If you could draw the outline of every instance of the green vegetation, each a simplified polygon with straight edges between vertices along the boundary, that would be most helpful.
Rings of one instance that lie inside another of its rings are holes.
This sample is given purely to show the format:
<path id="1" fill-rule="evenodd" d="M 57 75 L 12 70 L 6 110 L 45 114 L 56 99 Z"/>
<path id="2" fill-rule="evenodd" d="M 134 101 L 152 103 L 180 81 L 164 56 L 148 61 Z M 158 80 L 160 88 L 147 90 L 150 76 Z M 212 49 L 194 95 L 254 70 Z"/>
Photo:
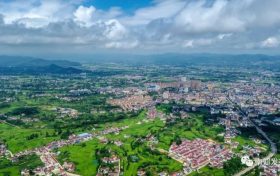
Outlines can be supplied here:
<path id="1" fill-rule="evenodd" d="M 225 176 L 224 171 L 223 173 L 223 169 L 220 169 L 212 168 L 208 166 L 207 166 L 205 167 L 204 167 L 197 172 L 194 172 L 189 175 L 192 176 Z"/>
<path id="2" fill-rule="evenodd" d="M 84 143 L 86 145 L 78 145 L 61 148 L 60 160 L 61 162 L 66 160 L 74 162 L 77 166 L 77 173 L 84 175 L 89 173 L 82 168 L 87 168 L 90 172 L 95 173 L 98 166 L 98 159 L 100 156 L 95 152 L 102 150 L 110 151 L 121 158 L 121 166 L 124 171 L 124 175 L 130 176 L 131 175 L 135 175 L 140 168 L 153 175 L 162 171 L 172 172 L 182 170 L 182 165 L 167 156 L 163 149 L 168 150 L 170 145 L 174 141 L 179 143 L 182 138 L 193 139 L 197 137 L 207 139 L 216 138 L 217 134 L 223 131 L 223 127 L 205 126 L 203 120 L 203 115 L 193 114 L 191 118 L 187 119 L 179 119 L 173 123 L 164 124 L 161 120 L 157 119 L 150 121 L 145 120 L 146 114 L 144 111 L 136 117 L 102 125 L 99 126 L 98 130 L 101 130 L 107 127 L 112 126 L 118 127 L 125 126 L 130 126 L 118 134 L 110 134 L 105 136 L 110 142 L 106 145 L 102 144 L 96 140 Z M 159 138 L 159 143 L 151 146 L 151 144 L 145 139 L 151 134 Z M 212 174 L 221 173 L 221 170 L 209 168 L 208 169 Z M 112 143 L 115 141 L 120 141 L 124 144 L 119 147 Z M 207 172 L 205 167 L 202 171 Z M 203 130 L 200 129 L 204 126 Z"/>
<path id="3" fill-rule="evenodd" d="M 280 134 L 280 130 L 279 126 L 275 126 L 271 125 L 269 126 L 264 128 L 265 131 L 270 137 L 273 141 L 274 142 L 276 143 L 277 149 L 277 153 L 280 154 L 280 137 L 279 132 Z"/>
<path id="4" fill-rule="evenodd" d="M 251 171 L 252 172 L 247 173 L 248 176 L 260 176 L 261 169 L 258 167 L 256 167 L 256 168 Z"/>
<path id="5" fill-rule="evenodd" d="M 25 114 L 23 115 L 30 116 L 35 115 L 39 113 L 39 111 L 37 107 L 20 107 L 15 109 L 10 113 L 8 114 L 15 115 L 20 115 Z"/>
<path id="6" fill-rule="evenodd" d="M 65 161 L 72 161 L 76 166 L 76 172 L 82 175 L 92 176 L 96 175 L 99 164 L 98 164 L 95 152 L 96 150 L 101 148 L 104 145 L 101 145 L 96 139 L 91 141 L 90 141 L 83 144 L 70 146 L 65 147 L 60 149 L 59 151 L 61 152 L 58 158 L 61 163 Z"/>
<path id="7" fill-rule="evenodd" d="M 224 174 L 225 176 L 229 176 L 233 175 L 238 172 L 244 167 L 241 162 L 241 159 L 238 157 L 234 157 L 236 158 L 233 158 L 224 163 Z"/>
<path id="8" fill-rule="evenodd" d="M 166 127 L 166 128 L 161 129 L 161 130 L 157 135 L 159 139 L 159 143 L 158 147 L 168 150 L 170 145 L 174 141 L 176 141 L 176 136 L 178 136 L 182 139 L 193 139 L 197 138 L 206 139 L 211 139 L 215 140 L 219 142 L 221 140 L 218 136 L 219 133 L 223 132 L 223 128 L 219 126 L 212 126 L 214 125 L 209 126 L 205 124 L 203 118 L 205 117 L 202 115 L 193 114 L 192 113 L 191 118 L 183 119 L 177 119 L 176 122 L 169 122 Z"/>
<path id="9" fill-rule="evenodd" d="M 27 156 L 19 158 L 19 161 L 12 163 L 11 161 L 4 159 L 0 159 L 0 176 L 16 176 L 20 175 L 21 170 L 26 169 L 35 169 L 36 167 L 43 166 L 43 164 L 38 156 L 34 155 L 29 155 L 31 156 Z"/>
<path id="10" fill-rule="evenodd" d="M 172 111 L 172 106 L 174 105 L 170 104 L 161 104 L 156 106 L 157 110 L 163 112 L 167 114 L 170 114 Z"/>
<path id="11" fill-rule="evenodd" d="M 255 128 L 251 127 L 249 128 L 239 128 L 239 129 L 241 132 L 241 134 L 231 140 L 239 143 L 239 145 L 237 149 L 235 149 L 236 152 L 240 152 L 243 148 L 243 146 L 258 147 L 259 147 L 265 152 L 262 155 L 266 156 L 265 155 L 269 148 L 270 147 L 266 144 L 261 143 L 259 144 L 255 143 L 254 140 L 251 139 L 251 137 L 254 137 L 259 139 L 263 139 L 261 135 L 257 132 Z"/>
<path id="12" fill-rule="evenodd" d="M 55 140 L 66 139 L 72 134 L 78 134 L 86 132 L 93 133 L 116 127 L 129 127 L 118 133 L 103 135 L 109 142 L 105 144 L 95 137 L 90 141 L 84 143 L 67 146 L 54 150 L 59 153 L 58 158 L 61 164 L 65 161 L 73 162 L 76 167 L 75 172 L 82 175 L 95 175 L 101 163 L 100 159 L 105 156 L 116 155 L 121 159 L 121 169 L 125 176 L 136 175 L 138 170 L 144 170 L 149 175 L 156 175 L 162 171 L 170 173 L 182 170 L 182 164 L 168 157 L 168 151 L 172 143 L 180 144 L 184 139 L 192 140 L 198 138 L 212 140 L 224 145 L 223 135 L 218 135 L 225 132 L 224 126 L 218 125 L 219 119 L 227 116 L 221 113 L 215 115 L 209 114 L 209 106 L 202 106 L 190 105 L 184 97 L 178 100 L 170 100 L 168 104 L 162 103 L 156 104 L 156 109 L 164 114 L 167 119 L 161 120 L 157 118 L 148 120 L 146 109 L 130 112 L 123 111 L 120 107 L 108 104 L 109 100 L 127 97 L 134 93 L 130 88 L 138 88 L 144 91 L 147 83 L 154 82 L 176 82 L 180 76 L 186 76 L 191 80 L 201 80 L 206 92 L 205 97 L 212 101 L 220 97 L 213 97 L 209 94 L 210 88 L 214 91 L 225 93 L 225 90 L 231 90 L 226 82 L 235 83 L 235 80 L 251 81 L 252 76 L 265 78 L 259 84 L 276 82 L 277 75 L 267 77 L 253 70 L 249 73 L 248 68 L 236 70 L 227 66 L 218 68 L 208 65 L 204 68 L 196 65 L 180 67 L 181 66 L 172 67 L 165 65 L 157 66 L 153 65 L 144 67 L 115 64 L 101 65 L 87 65 L 88 70 L 94 70 L 90 73 L 69 75 L 59 74 L 1 76 L 0 81 L 0 140 L 14 155 L 18 152 L 43 146 Z M 33 168 L 42 164 L 37 156 L 22 158 L 16 163 L 0 158 L 0 175 L 19 175 L 20 170 L 24 168 Z M 224 164 L 224 169 L 218 169 L 207 166 L 190 175 L 195 176 L 225 176 L 233 174 L 242 168 L 238 158 L 234 158 Z M 252 128 L 240 129 L 243 133 L 232 140 L 238 141 L 240 145 L 234 152 L 238 152 L 242 150 L 241 146 L 258 146 L 265 150 L 269 147 L 264 144 L 256 144 L 251 137 L 261 138 Z M 178 87 L 174 88 L 168 87 L 156 92 L 148 92 L 154 103 L 158 103 L 164 91 L 181 95 Z M 279 129 L 268 128 L 267 132 L 280 147 Z M 204 91 L 189 89 L 193 94 L 197 93 L 204 98 Z M 209 80 L 215 80 L 212 87 L 206 88 Z M 228 108 L 226 104 L 221 104 L 221 110 Z M 251 176 L 256 175 L 259 170 L 253 170 Z M 87 93 L 78 93 L 84 89 Z M 187 86 L 180 83 L 181 88 Z M 264 151 L 261 156 L 267 155 Z"/>
<path id="13" fill-rule="evenodd" d="M 132 119 L 126 119 L 122 121 L 111 124 L 109 125 L 118 126 L 124 126 L 129 125 L 129 128 L 124 130 L 118 134 L 112 134 L 106 135 L 110 142 L 106 145 L 100 143 L 99 141 L 95 140 L 84 143 L 87 145 L 78 145 L 61 148 L 60 161 L 69 160 L 77 164 L 77 173 L 84 175 L 92 173 L 88 175 L 94 175 L 98 167 L 98 158 L 101 157 L 96 154 L 98 150 L 103 150 L 110 151 L 114 153 L 121 158 L 121 166 L 124 171 L 124 175 L 130 176 L 132 175 L 136 175 L 138 169 L 142 168 L 148 172 L 154 173 L 165 170 L 165 171 L 172 172 L 180 170 L 182 167 L 182 165 L 170 158 L 165 154 L 160 153 L 156 150 L 152 150 L 144 139 L 148 135 L 155 132 L 164 127 L 163 121 L 157 120 L 150 122 L 144 122 L 145 112 L 143 112 L 136 117 Z M 112 143 L 112 142 L 117 140 L 122 141 L 123 145 L 119 147 Z M 137 124 L 137 122 L 141 122 L 141 124 Z M 86 170 L 82 168 L 89 168 Z"/>
<path id="14" fill-rule="evenodd" d="M 47 129 L 24 129 L 12 126 L 5 124 L 0 124 L 0 139 L 5 142 L 11 152 L 14 153 L 25 150 L 30 149 L 32 149 L 46 144 L 56 139 L 57 139 L 57 137 L 49 136 L 45 134 L 53 134 L 55 130 Z"/>

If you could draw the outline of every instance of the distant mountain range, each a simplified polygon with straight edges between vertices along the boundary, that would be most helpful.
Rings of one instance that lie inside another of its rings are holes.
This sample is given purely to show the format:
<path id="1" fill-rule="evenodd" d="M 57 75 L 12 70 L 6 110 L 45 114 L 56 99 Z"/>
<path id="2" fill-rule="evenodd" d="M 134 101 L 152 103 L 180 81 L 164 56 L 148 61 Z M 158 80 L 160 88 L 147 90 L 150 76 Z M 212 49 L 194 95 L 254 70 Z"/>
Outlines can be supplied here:
<path id="1" fill-rule="evenodd" d="M 37 58 L 28 57 L 12 56 L 0 56 L 0 67 L 38 67 L 42 67 L 46 66 L 55 65 L 63 67 L 76 67 L 81 66 L 81 64 L 77 62 L 75 62 L 64 60 L 49 60 Z"/>
<path id="2" fill-rule="evenodd" d="M 133 54 L 98 54 L 94 55 L 90 58 L 86 59 L 80 59 L 80 61 L 91 63 L 110 63 L 108 62 L 116 63 L 120 63 L 151 64 L 169 64 L 173 65 L 188 64 L 207 64 L 234 65 L 242 63 L 251 64 L 256 64 L 261 62 L 263 63 L 280 62 L 280 56 L 272 56 L 260 54 L 241 54 L 237 55 L 231 54 L 207 54 L 209 53 L 201 54 L 194 54 L 172 53 L 168 53 L 164 54 L 156 54 L 144 55 L 137 54 L 139 55 Z"/>
<path id="3" fill-rule="evenodd" d="M 258 54 L 245 54 L 241 55 L 221 54 L 186 54 L 168 53 L 166 54 L 136 55 L 130 54 L 106 54 L 94 55 L 87 59 L 80 59 L 78 60 L 72 59 L 72 61 L 64 60 L 51 60 L 28 57 L 8 56 L 0 56 L 0 74 L 78 74 L 84 72 L 88 72 L 81 66 L 80 62 L 86 63 L 97 64 L 112 63 L 134 65 L 162 65 L 185 66 L 207 66 L 230 67 L 234 68 L 235 67 L 252 68 L 257 69 L 261 68 L 273 71 L 280 71 L 280 56 L 273 56 Z"/>
<path id="4" fill-rule="evenodd" d="M 50 60 L 35 58 L 29 57 L 7 56 L 0 56 L 0 74 L 77 74 L 83 72 L 80 68 L 81 64 L 77 62 L 68 61 L 66 60 Z"/>
<path id="5" fill-rule="evenodd" d="M 205 53 L 199 54 L 169 53 L 164 54 L 139 55 L 127 54 L 105 54 L 93 55 L 91 58 L 79 60 L 82 62 L 93 63 L 99 64 L 97 63 L 111 63 L 139 65 L 164 65 L 187 66 L 208 66 L 231 67 L 247 67 L 262 68 L 276 70 L 280 71 L 280 56 L 274 56 L 259 54 L 240 54 L 236 55 L 232 54 L 211 54 Z"/>

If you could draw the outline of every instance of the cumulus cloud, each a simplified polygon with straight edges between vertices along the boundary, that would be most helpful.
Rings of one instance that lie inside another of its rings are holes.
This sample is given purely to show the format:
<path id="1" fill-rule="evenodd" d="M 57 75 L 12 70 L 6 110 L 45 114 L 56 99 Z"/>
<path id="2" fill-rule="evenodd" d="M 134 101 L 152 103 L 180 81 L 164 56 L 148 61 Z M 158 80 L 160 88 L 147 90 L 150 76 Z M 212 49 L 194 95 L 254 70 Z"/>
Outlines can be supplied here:
<path id="1" fill-rule="evenodd" d="M 139 43 L 138 41 L 123 41 L 125 42 L 121 41 L 123 42 L 110 42 L 105 44 L 105 47 L 108 48 L 123 49 L 129 49 L 137 47 Z"/>
<path id="2" fill-rule="evenodd" d="M 182 47 L 188 48 L 192 48 L 197 47 L 207 46 L 219 43 L 219 42 L 223 42 L 223 40 L 232 36 L 232 33 L 229 33 L 225 34 L 219 34 L 216 36 L 205 38 L 200 38 L 187 40 L 183 42 Z"/>
<path id="3" fill-rule="evenodd" d="M 0 1 L 0 45 L 5 45 L 10 46 L 15 45 L 19 46 L 30 45 L 43 45 L 59 44 L 60 46 L 69 45 L 85 45 L 95 48 L 107 48 L 128 49 L 132 48 L 147 49 L 159 49 L 164 48 L 163 51 L 171 51 L 175 48 L 203 49 L 208 48 L 215 49 L 230 48 L 235 49 L 246 48 L 250 49 L 265 48 L 272 48 L 279 49 L 280 44 L 279 40 L 280 18 L 280 0 L 269 0 L 265 1 L 257 0 L 177 0 L 154 0 L 150 6 L 137 9 L 133 12 L 128 13 L 120 7 L 112 7 L 106 10 L 83 4 L 83 0 L 71 0 L 67 1 L 61 0 L 16 0 L 12 1 Z"/>
<path id="4" fill-rule="evenodd" d="M 261 42 L 261 46 L 265 48 L 275 48 L 279 46 L 280 42 L 276 37 L 270 37 L 265 40 Z"/>
<path id="5" fill-rule="evenodd" d="M 141 25 L 145 25 L 149 23 L 154 20 L 166 18 L 170 18 L 174 16 L 184 7 L 185 3 L 185 1 L 179 0 L 156 0 L 153 6 L 139 9 L 135 11 L 133 16 L 127 16 L 121 19 L 122 20 L 124 24 L 137 26 Z"/>
<path id="6" fill-rule="evenodd" d="M 74 13 L 75 18 L 74 19 L 75 21 L 82 24 L 83 25 L 88 26 L 92 25 L 93 21 L 91 20 L 93 20 L 93 16 L 96 9 L 94 8 L 96 7 L 90 6 L 91 7 L 86 7 L 82 5 L 80 6 L 79 6 L 77 10 Z"/>
<path id="7" fill-rule="evenodd" d="M 9 2 L 9 1 L 0 2 L 0 12 L 4 17 L 4 22 L 7 24 L 19 23 L 24 25 L 30 28 L 36 28 L 45 26 L 52 22 L 63 21 L 72 17 L 72 14 L 71 14 L 75 7 L 75 2 L 71 0 L 68 2 L 61 0 L 45 0 L 39 1 L 33 0 L 29 1 L 19 0 Z"/>
<path id="8" fill-rule="evenodd" d="M 127 31 L 125 27 L 117 20 L 116 19 L 113 19 L 109 20 L 104 22 L 106 23 L 104 23 L 106 27 L 105 32 L 104 30 L 104 35 L 110 40 L 118 40 L 124 38 L 127 33 Z"/>
<path id="9" fill-rule="evenodd" d="M 181 28 L 185 31 L 190 32 L 202 32 L 206 31 L 223 32 L 241 31 L 244 30 L 245 25 L 243 21 L 238 16 L 230 15 L 227 10 L 229 1 L 216 1 L 211 8 L 204 6 L 205 2 L 201 1 L 196 1 L 198 2 L 193 2 L 189 4 L 176 16 L 175 21 L 175 25 Z"/>

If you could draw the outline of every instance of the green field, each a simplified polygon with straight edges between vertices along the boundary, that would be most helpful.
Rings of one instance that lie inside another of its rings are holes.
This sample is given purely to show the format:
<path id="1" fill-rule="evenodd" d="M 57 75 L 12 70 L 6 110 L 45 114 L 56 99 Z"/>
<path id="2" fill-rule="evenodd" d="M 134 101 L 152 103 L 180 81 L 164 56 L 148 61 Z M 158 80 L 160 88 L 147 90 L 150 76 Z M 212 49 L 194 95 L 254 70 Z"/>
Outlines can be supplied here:
<path id="1" fill-rule="evenodd" d="M 142 168 L 152 173 L 163 171 L 172 172 L 180 170 L 182 167 L 182 165 L 163 154 L 155 150 L 151 150 L 144 138 L 150 134 L 155 134 L 161 130 L 164 126 L 164 123 L 158 119 L 150 122 L 143 122 L 140 124 L 133 124 L 127 129 L 123 131 L 118 135 L 108 135 L 107 137 L 111 140 L 118 140 L 123 141 L 124 145 L 120 147 L 113 145 L 108 145 L 109 148 L 117 153 L 121 158 L 124 164 L 123 165 L 124 175 L 136 175 L 138 168 Z M 136 156 L 138 159 L 137 163 L 130 161 L 128 156 Z M 125 134 L 129 136 L 129 138 L 124 138 Z M 144 140 L 143 142 L 136 142 L 134 141 Z"/>
<path id="2" fill-rule="evenodd" d="M 203 116 L 201 115 L 192 115 L 192 117 L 187 119 L 181 120 L 180 121 L 168 126 L 160 131 L 158 135 L 159 139 L 160 142 L 158 147 L 168 150 L 173 140 L 176 135 L 183 139 L 187 139 L 191 140 L 197 138 L 206 139 L 221 140 L 217 137 L 219 133 L 223 132 L 223 128 L 219 126 L 209 126 L 204 124 L 203 121 Z"/>
<path id="3" fill-rule="evenodd" d="M 101 130 L 107 127 L 116 126 L 114 127 L 128 126 L 130 127 L 117 134 L 110 134 L 105 136 L 110 142 L 106 145 L 102 144 L 97 140 L 93 140 L 85 143 L 85 145 L 80 144 L 73 146 L 65 147 L 61 149 L 60 162 L 65 160 L 74 162 L 77 166 L 77 173 L 84 175 L 94 175 L 98 167 L 98 162 L 96 162 L 97 155 L 96 157 L 95 151 L 98 149 L 104 148 L 118 155 L 121 159 L 121 166 L 125 176 L 129 176 L 136 175 L 139 169 L 143 169 L 154 175 L 159 172 L 164 171 L 171 173 L 182 169 L 182 164 L 170 158 L 165 154 L 158 151 L 160 149 L 168 150 L 170 145 L 174 139 L 175 134 L 177 134 L 182 138 L 193 139 L 197 137 L 207 139 L 211 138 L 214 139 L 224 129 L 218 126 L 206 126 L 203 122 L 203 116 L 193 114 L 190 119 L 181 120 L 172 125 L 166 125 L 160 119 L 150 120 L 145 120 L 145 110 L 136 117 L 102 125 L 101 124 L 97 130 Z M 154 150 L 152 150 L 145 139 L 150 133 L 159 138 L 159 143 Z M 212 174 L 221 173 L 221 170 L 207 168 Z M 112 142 L 117 140 L 123 142 L 123 145 L 119 147 L 113 144 Z M 137 161 L 131 160 L 131 157 L 137 158 Z M 206 172 L 204 167 L 201 172 Z"/>
<path id="4" fill-rule="evenodd" d="M 44 145 L 48 143 L 57 139 L 56 137 L 46 137 L 46 133 L 52 134 L 55 130 L 47 129 L 24 129 L 12 126 L 5 124 L 1 123 L 3 124 L 0 124 L 0 139 L 5 142 L 8 148 L 12 153 L 16 153 L 24 150 L 31 149 Z M 28 140 L 27 137 L 33 134 L 38 134 L 38 137 L 33 139 Z"/>
<path id="5" fill-rule="evenodd" d="M 96 161 L 95 151 L 98 149 L 102 147 L 102 146 L 96 139 L 85 143 L 85 145 L 78 145 L 68 146 L 60 149 L 61 154 L 60 154 L 58 158 L 61 163 L 65 161 L 71 161 L 75 163 L 76 167 L 76 172 L 82 175 L 89 176 L 94 176 L 96 173 L 99 165 Z"/>
<path id="6" fill-rule="evenodd" d="M 83 144 L 63 148 L 59 151 L 61 151 L 60 161 L 67 160 L 74 162 L 77 166 L 77 173 L 84 175 L 94 175 L 98 167 L 98 163 L 96 161 L 95 151 L 101 148 L 105 148 L 110 151 L 117 154 L 121 159 L 121 166 L 124 171 L 124 175 L 130 176 L 132 175 L 136 175 L 139 168 L 142 167 L 152 172 L 164 170 L 170 172 L 177 171 L 181 169 L 183 166 L 167 156 L 156 151 L 151 151 L 146 142 L 135 144 L 138 139 L 143 138 L 147 135 L 160 129 L 164 127 L 163 122 L 159 120 L 144 122 L 143 119 L 145 116 L 145 112 L 142 112 L 140 115 L 132 119 L 128 119 L 114 123 L 109 126 L 124 126 L 128 125 L 130 127 L 124 130 L 117 135 L 113 134 L 105 135 L 110 141 L 119 140 L 123 142 L 123 145 L 120 147 L 110 143 L 106 145 L 99 143 L 98 140 L 94 140 L 84 143 L 87 145 L 81 145 Z M 137 163 L 130 161 L 130 156 L 136 156 L 138 159 Z M 129 138 L 124 138 L 125 134 L 129 136 Z M 141 121 L 141 125 L 136 123 Z"/>
<path id="7" fill-rule="evenodd" d="M 34 155 L 29 155 L 31 156 L 27 156 L 20 158 L 18 162 L 13 163 L 10 161 L 6 159 L 0 159 L 0 176 L 16 176 L 20 175 L 21 170 L 26 169 L 33 169 L 39 166 L 43 166 L 43 164 L 38 156 Z"/>
<path id="8" fill-rule="evenodd" d="M 257 132 L 253 131 L 256 129 L 253 129 L 251 133 L 245 132 L 241 133 L 241 135 L 239 135 L 233 139 L 231 140 L 236 142 L 240 143 L 239 144 L 238 148 L 233 150 L 236 152 L 239 152 L 243 150 L 243 146 L 258 147 L 260 147 L 263 151 L 264 152 L 269 150 L 269 146 L 266 144 L 261 143 L 259 144 L 255 143 L 254 140 L 250 139 L 250 137 L 256 137 L 262 139 Z"/>
<path id="9" fill-rule="evenodd" d="M 194 172 L 188 175 L 192 176 L 223 176 L 225 175 L 223 171 L 223 169 L 219 169 L 213 168 L 207 166 L 205 167 L 204 167 L 197 172 Z"/>

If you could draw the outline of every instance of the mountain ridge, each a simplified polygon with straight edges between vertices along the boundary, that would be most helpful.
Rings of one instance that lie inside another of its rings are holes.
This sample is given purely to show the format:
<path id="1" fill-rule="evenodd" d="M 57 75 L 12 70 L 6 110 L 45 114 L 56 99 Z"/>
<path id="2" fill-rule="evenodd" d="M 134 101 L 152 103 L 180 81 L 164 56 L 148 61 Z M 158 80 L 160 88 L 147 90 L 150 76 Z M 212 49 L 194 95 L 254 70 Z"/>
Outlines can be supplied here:
<path id="1" fill-rule="evenodd" d="M 81 69 L 81 64 L 77 62 L 70 61 L 64 60 L 49 60 L 38 58 L 29 57 L 13 56 L 0 56 L 0 74 L 6 75 L 9 74 L 30 74 L 34 75 L 37 74 L 79 74 L 83 72 L 85 70 Z"/>
<path id="2" fill-rule="evenodd" d="M 65 60 L 50 60 L 32 57 L 14 56 L 7 56 L 3 55 L 1 56 L 0 57 L 0 67 L 42 67 L 46 66 L 55 65 L 62 67 L 78 67 L 82 65 L 78 62 L 71 61 Z"/>

